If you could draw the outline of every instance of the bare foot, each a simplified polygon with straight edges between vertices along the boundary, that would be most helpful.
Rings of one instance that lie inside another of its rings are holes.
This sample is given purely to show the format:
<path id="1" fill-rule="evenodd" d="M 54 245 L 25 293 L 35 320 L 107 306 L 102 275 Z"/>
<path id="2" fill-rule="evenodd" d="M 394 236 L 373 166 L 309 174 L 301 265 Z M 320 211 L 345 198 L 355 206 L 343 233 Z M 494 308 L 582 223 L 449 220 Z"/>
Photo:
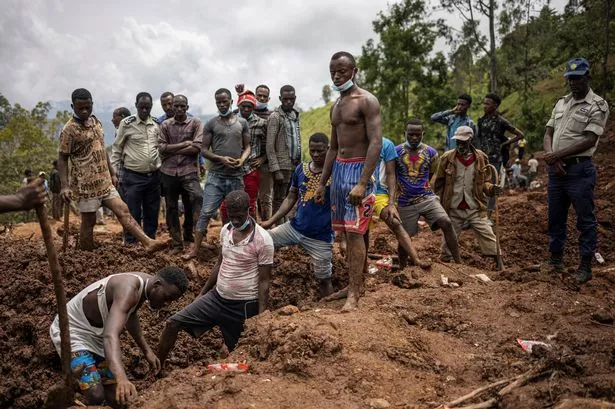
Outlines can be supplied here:
<path id="1" fill-rule="evenodd" d="M 346 302 L 341 311 L 343 313 L 345 313 L 353 311 L 358 309 L 358 305 L 359 297 L 354 294 L 354 293 L 349 291 L 348 294 Z"/>
<path id="2" fill-rule="evenodd" d="M 152 240 L 146 247 L 145 245 L 145 249 L 147 253 L 153 253 L 161 250 L 167 246 L 167 245 L 166 241 L 158 240 Z"/>
<path id="3" fill-rule="evenodd" d="M 426 270 L 431 269 L 432 265 L 432 262 L 420 261 L 421 260 L 417 261 L 417 264 L 421 269 Z"/>
<path id="4" fill-rule="evenodd" d="M 320 281 L 319 290 L 320 299 L 321 298 L 327 297 L 333 293 L 333 288 L 332 283 L 330 278 L 328 278 Z"/>
<path id="5" fill-rule="evenodd" d="M 328 302 L 343 299 L 347 297 L 348 293 L 348 286 L 334 293 L 322 298 L 322 301 Z"/>

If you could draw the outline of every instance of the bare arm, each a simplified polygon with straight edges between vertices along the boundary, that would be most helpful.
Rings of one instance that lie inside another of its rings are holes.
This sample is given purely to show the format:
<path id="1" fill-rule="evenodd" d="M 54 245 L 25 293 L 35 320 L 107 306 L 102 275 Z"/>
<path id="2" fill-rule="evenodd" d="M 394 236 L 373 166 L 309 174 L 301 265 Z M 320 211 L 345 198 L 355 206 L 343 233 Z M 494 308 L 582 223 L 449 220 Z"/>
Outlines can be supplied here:
<path id="1" fill-rule="evenodd" d="M 554 128 L 547 125 L 543 141 L 543 147 L 546 153 L 551 153 L 552 151 L 552 140 L 554 132 Z"/>
<path id="2" fill-rule="evenodd" d="M 329 148 L 326 155 L 325 161 L 322 172 L 320 182 L 320 186 L 324 189 L 331 176 L 332 172 L 333 165 L 338 154 L 339 144 L 338 146 L 337 134 L 335 125 L 332 125 L 331 132 L 331 140 Z M 331 110 L 332 112 L 333 108 L 332 106 Z"/>
<path id="3" fill-rule="evenodd" d="M 258 290 L 259 312 L 260 313 L 264 312 L 267 308 L 269 299 L 270 273 L 271 274 L 272 265 L 267 265 L 263 266 L 259 265 L 258 268 L 259 277 Z"/>
<path id="4" fill-rule="evenodd" d="M 22 210 L 27 210 L 39 205 L 43 205 L 48 197 L 43 188 L 43 180 L 37 177 L 34 181 L 23 187 L 16 193 L 12 195 L 0 196 L 0 213 Z"/>
<path id="5" fill-rule="evenodd" d="M 61 195 L 65 202 L 68 203 L 70 202 L 70 189 L 68 179 L 68 163 L 69 155 L 64 153 L 60 152 L 58 158 L 58 171 L 60 176 L 61 184 Z"/>
<path id="6" fill-rule="evenodd" d="M 136 310 L 134 313 L 129 316 L 126 322 L 126 328 L 141 350 L 145 356 L 152 351 L 144 337 L 140 324 L 139 318 Z"/>
<path id="7" fill-rule="evenodd" d="M 216 285 L 219 271 L 222 261 L 222 254 L 220 254 L 216 263 L 214 266 L 208 279 L 201 291 L 200 296 L 205 294 L 211 290 Z"/>
<path id="8" fill-rule="evenodd" d="M 363 112 L 365 119 L 366 136 L 367 136 L 369 142 L 364 167 L 359 182 L 362 186 L 366 186 L 374 172 L 376 166 L 378 162 L 380 153 L 382 146 L 382 135 L 380 111 L 380 105 L 377 99 L 370 95 L 369 98 L 364 102 Z"/>
<path id="9" fill-rule="evenodd" d="M 590 131 L 585 131 L 582 138 L 574 144 L 562 149 L 552 152 L 552 154 L 556 155 L 557 159 L 561 159 L 578 154 L 585 151 L 589 149 L 595 145 L 598 139 L 598 135 Z"/>

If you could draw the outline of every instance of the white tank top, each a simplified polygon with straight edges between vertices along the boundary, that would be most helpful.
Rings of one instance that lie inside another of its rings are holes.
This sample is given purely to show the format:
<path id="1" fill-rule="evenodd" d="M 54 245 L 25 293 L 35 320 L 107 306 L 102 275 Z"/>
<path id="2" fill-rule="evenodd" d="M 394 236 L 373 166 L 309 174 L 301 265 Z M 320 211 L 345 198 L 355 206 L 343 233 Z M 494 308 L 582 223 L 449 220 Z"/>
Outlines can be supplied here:
<path id="1" fill-rule="evenodd" d="M 67 304 L 67 311 L 68 315 L 71 346 L 71 352 L 86 350 L 94 353 L 104 358 L 103 334 L 104 329 L 109 313 L 106 297 L 106 289 L 109 279 L 118 275 L 129 274 L 138 278 L 140 283 L 138 292 L 140 299 L 147 284 L 138 274 L 132 273 L 122 273 L 108 276 L 88 286 L 71 299 Z M 89 294 L 97 289 L 97 297 L 98 305 L 103 323 L 102 327 L 95 327 L 90 324 L 83 310 L 83 299 Z M 59 355 L 60 353 L 60 340 L 59 319 L 56 315 L 50 329 L 50 336 Z M 129 315 L 133 313 L 137 307 L 136 305 L 129 311 Z"/>

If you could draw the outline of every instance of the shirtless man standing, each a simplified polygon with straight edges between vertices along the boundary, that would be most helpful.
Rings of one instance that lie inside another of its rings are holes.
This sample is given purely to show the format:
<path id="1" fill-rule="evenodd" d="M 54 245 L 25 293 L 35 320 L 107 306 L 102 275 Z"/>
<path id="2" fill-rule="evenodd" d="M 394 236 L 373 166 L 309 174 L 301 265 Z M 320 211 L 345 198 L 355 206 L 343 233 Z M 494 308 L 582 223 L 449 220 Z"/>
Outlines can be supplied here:
<path id="1" fill-rule="evenodd" d="M 331 110 L 331 144 L 326 159 L 316 197 L 317 201 L 323 200 L 328 180 L 332 177 L 330 194 L 332 213 L 332 226 L 335 231 L 346 232 L 349 260 L 349 283 L 347 299 L 342 311 L 349 311 L 357 308 L 363 279 L 363 270 L 367 249 L 366 237 L 375 201 L 374 185 L 371 179 L 377 164 L 382 145 L 382 136 L 380 120 L 380 105 L 376 97 L 355 85 L 354 79 L 358 71 L 354 57 L 349 52 L 338 52 L 333 55 L 330 62 L 330 74 L 334 84 L 333 89 L 341 93 Z"/>

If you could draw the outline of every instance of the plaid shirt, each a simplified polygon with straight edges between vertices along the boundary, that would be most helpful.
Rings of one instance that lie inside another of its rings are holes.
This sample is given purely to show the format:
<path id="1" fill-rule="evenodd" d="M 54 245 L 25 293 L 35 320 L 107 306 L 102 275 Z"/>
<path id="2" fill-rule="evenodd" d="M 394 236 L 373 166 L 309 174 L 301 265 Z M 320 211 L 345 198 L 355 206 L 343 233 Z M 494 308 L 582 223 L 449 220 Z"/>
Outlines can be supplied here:
<path id="1" fill-rule="evenodd" d="M 244 167 L 245 172 L 247 173 L 254 169 L 250 166 L 250 162 L 254 159 L 266 155 L 267 120 L 263 119 L 253 113 L 247 121 L 248 122 L 250 138 L 250 146 L 251 150 L 247 160 L 246 161 Z"/>
<path id="2" fill-rule="evenodd" d="M 183 122 L 179 122 L 172 118 L 164 121 L 160 129 L 159 148 L 162 158 L 162 165 L 161 169 L 162 173 L 172 176 L 183 176 L 194 173 L 198 175 L 199 171 L 199 166 L 198 162 L 199 152 L 189 155 L 166 152 L 167 146 L 176 144 L 187 141 L 191 141 L 193 146 L 199 148 L 200 151 L 203 139 L 203 125 L 199 118 L 193 117 L 187 117 Z"/>

